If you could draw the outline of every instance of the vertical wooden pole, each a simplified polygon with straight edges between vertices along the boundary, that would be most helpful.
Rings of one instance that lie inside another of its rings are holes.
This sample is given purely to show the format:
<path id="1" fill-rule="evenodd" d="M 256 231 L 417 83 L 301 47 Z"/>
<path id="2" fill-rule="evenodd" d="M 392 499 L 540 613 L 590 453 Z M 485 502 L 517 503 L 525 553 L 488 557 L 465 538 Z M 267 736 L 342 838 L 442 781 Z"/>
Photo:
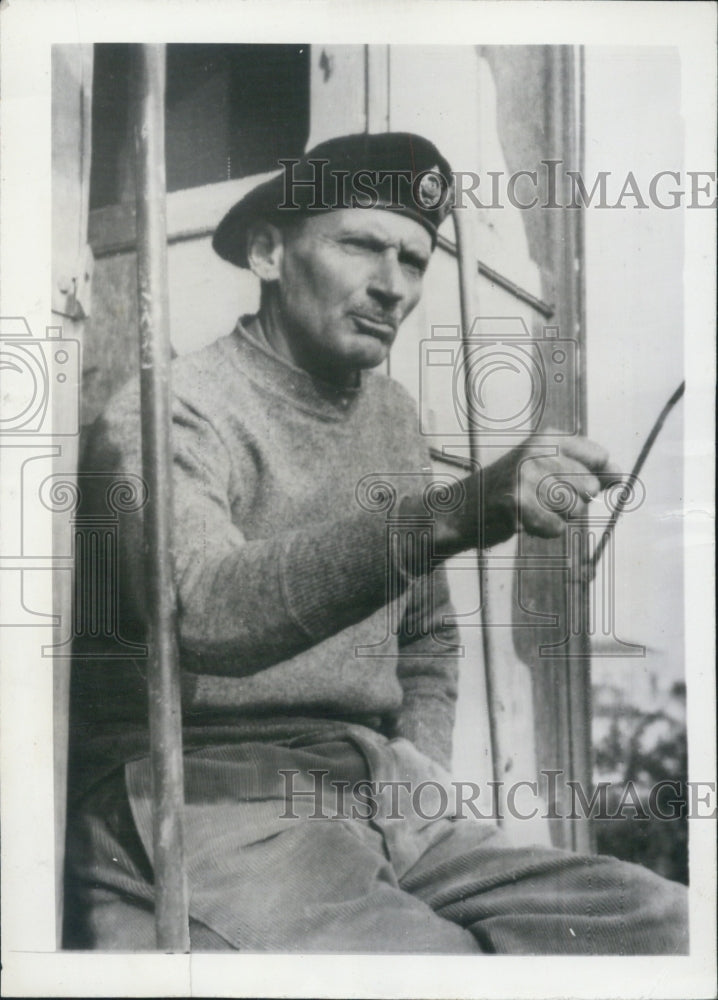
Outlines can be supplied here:
<path id="1" fill-rule="evenodd" d="M 560 706 L 556 726 L 558 732 L 560 757 L 556 764 L 588 791 L 592 786 L 591 703 L 591 652 L 588 625 L 589 599 L 587 584 L 580 571 L 571 569 L 562 616 L 567 621 L 568 639 L 564 647 L 546 658 L 546 665 L 556 673 L 556 697 Z M 578 433 L 586 434 L 586 369 L 585 344 L 583 210 L 564 210 L 553 217 L 560 322 L 562 326 L 562 335 L 575 340 L 577 363 L 574 390 Z M 551 82 L 554 148 L 551 155 L 563 156 L 569 168 L 577 170 L 583 175 L 583 108 L 581 51 L 572 46 L 558 46 L 554 53 Z M 593 849 L 592 824 L 584 817 L 563 823 L 561 845 L 587 854 Z M 587 531 L 584 527 L 573 532 L 576 556 L 586 557 Z M 566 414 L 554 409 L 549 417 L 554 426 L 565 427 Z"/>
<path id="2" fill-rule="evenodd" d="M 153 788 L 153 830 L 157 948 L 166 951 L 189 951 L 187 891 L 183 859 L 182 817 L 183 807 L 183 772 L 181 714 L 176 631 L 176 605 L 172 545 L 172 473 L 167 268 L 164 109 L 166 47 L 159 45 L 137 45 L 133 47 L 134 122 L 136 166 L 138 299 L 139 303 L 140 369 L 143 476 L 148 489 L 148 500 L 144 513 L 144 526 L 150 658 L 148 674 L 150 745 Z"/>
<path id="3" fill-rule="evenodd" d="M 500 696 L 500 684 L 495 672 L 499 669 L 500 657 L 497 647 L 497 629 L 492 627 L 492 613 L 486 569 L 480 548 L 477 554 L 479 567 L 479 587 L 481 598 L 482 640 L 488 708 L 493 777 L 497 787 L 499 825 L 505 815 L 504 789 L 502 783 L 504 776 L 503 762 L 511 758 L 512 749 L 505 719 L 506 709 Z M 462 340 L 465 362 L 463 368 L 468 381 L 471 371 L 468 354 L 470 333 L 474 319 L 478 316 L 477 275 L 477 253 L 474 245 L 472 220 L 458 207 L 453 213 L 457 250 Z M 474 472 L 481 467 L 480 456 L 479 430 L 475 412 L 475 395 L 467 380 L 466 391 L 470 457 Z M 477 513 L 482 519 L 482 511 Z"/>
<path id="4" fill-rule="evenodd" d="M 568 819 L 574 802 L 566 780 L 579 781 L 588 795 L 592 779 L 589 592 L 580 565 L 588 546 L 587 526 L 577 519 L 569 524 L 567 537 L 543 540 L 526 534 L 522 540 L 522 552 L 529 558 L 564 567 L 561 572 L 526 569 L 521 573 L 521 603 L 556 615 L 556 623 L 525 628 L 531 621 L 523 617 L 513 636 L 532 672 L 537 757 L 541 770 L 557 772 L 555 781 L 548 782 L 549 823 L 553 846 L 585 852 L 591 849 L 591 822 L 587 819 Z M 570 203 L 567 170 L 581 170 L 581 92 L 576 49 L 568 46 L 550 46 L 545 51 L 546 131 L 545 162 L 557 166 L 546 186 L 547 203 L 556 206 L 545 211 L 547 250 L 545 261 L 553 278 L 556 311 L 552 320 L 562 341 L 572 341 L 577 368 L 563 392 L 547 391 L 539 432 L 551 426 L 564 435 L 585 433 L 585 396 L 586 372 L 583 279 L 582 210 L 558 207 Z M 546 356 L 547 388 L 554 385 L 554 360 Z"/>
<path id="5" fill-rule="evenodd" d="M 569 677 L 571 712 L 571 758 L 574 778 L 582 782 L 585 788 L 593 788 L 592 700 L 591 695 L 591 649 L 589 619 L 591 597 L 585 577 L 579 570 L 571 582 L 573 589 L 573 605 L 580 609 L 582 627 L 577 657 L 569 662 Z M 574 274 L 575 336 L 579 345 L 577 381 L 579 432 L 584 435 L 588 431 L 585 293 L 585 208 L 574 212 L 572 238 Z M 580 175 L 585 177 L 585 71 L 583 47 L 574 47 L 565 54 L 566 68 L 571 97 L 566 106 L 566 133 L 575 135 L 573 152 Z M 595 831 L 592 823 L 585 817 L 573 825 L 572 842 L 574 849 L 583 853 L 595 853 Z M 587 558 L 588 530 L 584 525 L 579 540 L 582 558 Z"/>

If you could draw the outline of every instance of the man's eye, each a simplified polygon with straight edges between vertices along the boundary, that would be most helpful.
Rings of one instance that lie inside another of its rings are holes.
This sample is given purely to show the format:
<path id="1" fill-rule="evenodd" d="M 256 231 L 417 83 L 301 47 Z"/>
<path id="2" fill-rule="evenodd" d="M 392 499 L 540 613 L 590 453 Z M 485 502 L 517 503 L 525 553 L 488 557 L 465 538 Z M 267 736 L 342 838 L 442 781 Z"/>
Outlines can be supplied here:
<path id="1" fill-rule="evenodd" d="M 371 243 L 371 242 L 361 238 L 355 237 L 347 237 L 341 242 L 346 246 L 369 252 L 378 250 L 379 248 Z"/>
<path id="2" fill-rule="evenodd" d="M 415 272 L 421 276 L 423 276 L 428 266 L 428 262 L 418 258 L 408 258 L 404 260 L 404 266 Z"/>

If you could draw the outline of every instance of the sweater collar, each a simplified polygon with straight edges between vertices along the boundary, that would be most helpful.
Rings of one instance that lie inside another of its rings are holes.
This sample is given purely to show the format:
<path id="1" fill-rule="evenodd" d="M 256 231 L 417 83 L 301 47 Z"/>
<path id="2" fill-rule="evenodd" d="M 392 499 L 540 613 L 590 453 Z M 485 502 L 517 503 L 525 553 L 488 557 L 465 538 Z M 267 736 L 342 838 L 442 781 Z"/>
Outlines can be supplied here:
<path id="1" fill-rule="evenodd" d="M 323 381 L 296 367 L 276 353 L 271 347 L 253 335 L 252 329 L 257 321 L 254 316 L 242 316 L 231 336 L 234 349 L 232 355 L 239 369 L 255 383 L 299 409 L 329 420 L 344 420 L 352 412 L 362 391 L 362 372 L 355 387 L 337 386 Z"/>

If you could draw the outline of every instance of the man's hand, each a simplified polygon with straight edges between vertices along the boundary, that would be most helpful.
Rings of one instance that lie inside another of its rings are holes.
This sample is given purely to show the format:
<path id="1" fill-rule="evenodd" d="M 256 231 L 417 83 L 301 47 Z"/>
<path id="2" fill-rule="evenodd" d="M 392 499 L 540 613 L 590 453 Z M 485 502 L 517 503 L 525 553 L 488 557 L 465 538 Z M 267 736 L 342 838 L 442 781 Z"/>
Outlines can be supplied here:
<path id="1" fill-rule="evenodd" d="M 599 444 L 582 437 L 562 438 L 545 431 L 538 444 L 532 436 L 488 467 L 463 479 L 460 484 L 461 500 L 445 513 L 435 514 L 433 555 L 444 559 L 472 547 L 488 548 L 508 539 L 520 528 L 532 535 L 545 538 L 555 537 L 561 534 L 568 519 L 602 491 L 621 480 L 621 475 L 610 462 L 607 452 Z M 402 513 L 426 516 L 421 497 L 406 497 L 402 502 Z"/>
<path id="2" fill-rule="evenodd" d="M 519 527 L 535 536 L 550 538 L 561 534 L 569 517 L 579 511 L 603 490 L 620 480 L 620 473 L 610 462 L 607 451 L 593 441 L 581 437 L 560 439 L 558 446 L 551 441 L 551 431 L 546 431 L 541 436 L 548 443 L 536 444 L 531 438 L 467 481 L 467 500 L 477 502 L 480 543 L 484 548 L 506 539 Z"/>

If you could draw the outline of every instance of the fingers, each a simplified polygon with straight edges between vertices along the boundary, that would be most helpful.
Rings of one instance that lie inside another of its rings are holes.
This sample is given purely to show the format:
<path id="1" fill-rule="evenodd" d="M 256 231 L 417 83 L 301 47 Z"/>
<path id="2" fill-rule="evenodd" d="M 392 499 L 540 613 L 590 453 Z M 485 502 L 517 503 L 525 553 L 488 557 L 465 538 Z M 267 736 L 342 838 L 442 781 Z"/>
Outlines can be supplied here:
<path id="1" fill-rule="evenodd" d="M 588 502 L 599 493 L 601 488 L 599 478 L 579 461 L 560 455 L 525 458 L 521 463 L 519 474 L 518 506 L 519 521 L 529 533 L 543 537 L 555 537 L 563 531 L 566 521 L 572 516 L 580 515 Z"/>
<path id="2" fill-rule="evenodd" d="M 514 506 L 515 522 L 530 534 L 546 538 L 556 537 L 562 533 L 568 520 L 584 514 L 586 505 L 606 489 L 625 479 L 611 461 L 605 448 L 588 438 L 556 436 L 551 442 L 552 432 L 548 430 L 541 433 L 540 443 L 531 438 L 485 470 L 485 483 L 489 508 L 510 501 Z M 557 454 L 546 454 L 557 442 Z"/>
<path id="3" fill-rule="evenodd" d="M 521 459 L 518 480 L 518 521 L 528 533 L 545 538 L 556 537 L 562 533 L 568 520 L 585 514 L 585 505 L 622 477 L 603 447 L 585 438 L 568 438 L 561 441 L 557 455 L 541 455 L 539 446 L 525 448 Z"/>
<path id="4" fill-rule="evenodd" d="M 534 536 L 548 539 L 560 536 L 564 531 L 566 522 L 561 516 L 531 504 L 521 504 L 519 510 L 519 522 L 522 528 L 529 534 Z"/>
<path id="5" fill-rule="evenodd" d="M 592 440 L 584 437 L 564 437 L 549 428 L 541 436 L 550 440 L 555 433 L 559 449 L 559 459 L 563 456 L 578 462 L 597 477 L 601 489 L 594 491 L 594 497 L 599 492 L 616 485 L 623 481 L 625 475 L 611 459 L 608 452 L 603 446 Z"/>
<path id="6" fill-rule="evenodd" d="M 587 438 L 578 437 L 568 439 L 560 444 L 561 454 L 578 461 L 596 476 L 599 484 L 599 489 L 592 495 L 596 496 L 600 491 L 608 489 L 622 482 L 625 477 L 621 470 L 610 458 L 605 448 Z"/>
<path id="7" fill-rule="evenodd" d="M 601 490 L 605 490 L 615 486 L 621 483 L 626 479 L 626 475 L 619 468 L 614 462 L 609 461 L 603 470 L 597 473 L 601 488 Z"/>
<path id="8" fill-rule="evenodd" d="M 581 437 L 568 437 L 560 439 L 560 454 L 579 462 L 589 470 L 599 475 L 611 467 L 608 451 L 597 443 L 587 438 Z"/>

